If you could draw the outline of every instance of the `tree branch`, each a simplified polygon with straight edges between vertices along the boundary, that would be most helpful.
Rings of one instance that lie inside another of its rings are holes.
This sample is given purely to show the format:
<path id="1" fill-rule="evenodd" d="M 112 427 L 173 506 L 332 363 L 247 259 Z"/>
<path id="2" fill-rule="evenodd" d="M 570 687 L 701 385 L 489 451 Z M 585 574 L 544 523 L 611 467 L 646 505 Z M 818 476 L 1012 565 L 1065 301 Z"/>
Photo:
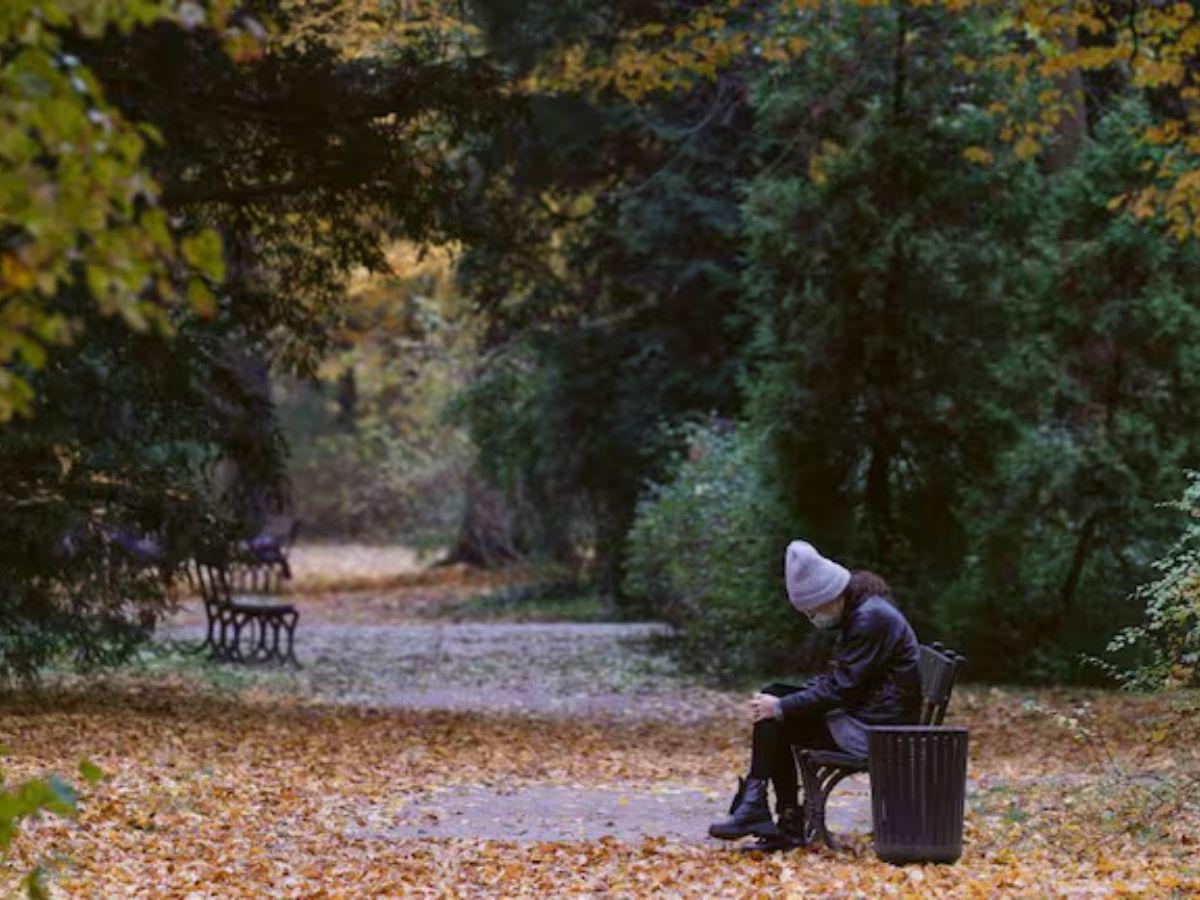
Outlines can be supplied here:
<path id="1" fill-rule="evenodd" d="M 342 191 L 368 187 L 369 182 L 361 178 L 342 175 L 338 177 L 319 177 L 307 180 L 245 185 L 180 185 L 165 189 L 161 200 L 165 206 L 170 207 L 209 203 L 222 203 L 234 205 L 247 205 L 266 200 L 278 199 L 305 193 L 327 190 Z"/>

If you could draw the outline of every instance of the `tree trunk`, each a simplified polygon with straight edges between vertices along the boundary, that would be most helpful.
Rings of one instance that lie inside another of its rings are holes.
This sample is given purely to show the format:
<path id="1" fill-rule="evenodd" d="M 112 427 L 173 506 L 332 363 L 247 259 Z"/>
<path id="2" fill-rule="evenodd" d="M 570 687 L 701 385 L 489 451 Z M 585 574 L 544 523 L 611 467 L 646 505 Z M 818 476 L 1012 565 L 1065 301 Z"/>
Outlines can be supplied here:
<path id="1" fill-rule="evenodd" d="M 465 503 L 456 540 L 449 553 L 438 565 L 463 564 L 485 568 L 496 568 L 518 560 L 522 557 L 515 548 L 512 533 L 512 517 L 502 494 L 484 483 L 478 475 L 473 473 L 468 476 L 465 487 Z"/>
<path id="2" fill-rule="evenodd" d="M 1097 528 L 1107 514 L 1107 510 L 1101 510 L 1091 514 L 1085 521 L 1079 531 L 1076 544 L 1066 577 L 1060 589 L 1060 607 L 1058 615 L 1059 619 L 1065 618 L 1072 611 L 1076 594 L 1081 577 L 1094 545 Z"/>
<path id="3" fill-rule="evenodd" d="M 347 434 L 354 434 L 357 430 L 357 386 L 355 370 L 353 366 L 348 366 L 338 379 L 336 390 L 336 399 L 338 410 L 336 422 L 340 431 Z"/>
<path id="4" fill-rule="evenodd" d="M 1072 164 L 1087 135 L 1088 123 L 1083 74 L 1077 67 L 1057 79 L 1057 86 L 1063 93 L 1065 109 L 1054 130 L 1054 142 L 1048 149 L 1046 156 L 1046 169 L 1052 173 L 1066 169 Z M 1075 50 L 1075 40 L 1068 49 Z"/>

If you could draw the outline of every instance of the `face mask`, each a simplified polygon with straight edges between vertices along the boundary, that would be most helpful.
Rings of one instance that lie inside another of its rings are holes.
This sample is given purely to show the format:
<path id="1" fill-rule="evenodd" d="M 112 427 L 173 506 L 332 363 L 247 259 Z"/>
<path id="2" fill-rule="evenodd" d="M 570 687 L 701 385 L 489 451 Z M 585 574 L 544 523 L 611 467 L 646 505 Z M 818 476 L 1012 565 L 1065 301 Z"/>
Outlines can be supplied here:
<path id="1" fill-rule="evenodd" d="M 825 630 L 833 629 L 839 626 L 844 606 L 839 602 L 833 612 L 811 612 L 807 613 L 809 619 L 813 626 L 818 629 Z"/>
<path id="2" fill-rule="evenodd" d="M 837 627 L 840 621 L 840 615 L 836 614 L 825 615 L 819 614 L 809 615 L 810 621 L 816 629 L 828 630 Z"/>

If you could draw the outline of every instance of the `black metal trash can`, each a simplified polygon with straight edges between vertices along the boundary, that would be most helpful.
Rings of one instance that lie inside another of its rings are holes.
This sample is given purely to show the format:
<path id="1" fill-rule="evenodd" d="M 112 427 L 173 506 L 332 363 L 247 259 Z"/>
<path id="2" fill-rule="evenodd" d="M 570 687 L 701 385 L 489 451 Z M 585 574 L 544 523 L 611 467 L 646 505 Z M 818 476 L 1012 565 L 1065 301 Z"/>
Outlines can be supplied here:
<path id="1" fill-rule="evenodd" d="M 954 863 L 962 854 L 965 803 L 968 732 L 964 727 L 936 726 L 876 726 L 868 732 L 868 760 L 871 786 L 876 855 L 882 860 L 894 864 L 921 862 Z"/>

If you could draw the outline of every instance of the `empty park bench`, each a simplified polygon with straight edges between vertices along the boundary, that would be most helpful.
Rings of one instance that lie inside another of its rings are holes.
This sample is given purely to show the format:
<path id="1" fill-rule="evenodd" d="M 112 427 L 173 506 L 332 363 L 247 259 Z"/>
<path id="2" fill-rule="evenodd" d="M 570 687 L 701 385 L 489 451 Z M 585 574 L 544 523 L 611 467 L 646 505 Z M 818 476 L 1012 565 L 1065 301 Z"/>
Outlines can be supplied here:
<path id="1" fill-rule="evenodd" d="M 262 602 L 235 595 L 236 585 L 249 584 L 259 588 L 252 597 L 277 593 L 283 576 L 278 566 L 256 566 L 249 575 L 239 574 L 240 563 L 227 564 L 223 561 L 194 560 L 194 578 L 204 603 L 207 622 L 206 637 L 201 649 L 208 649 L 211 658 L 223 661 L 246 663 L 288 663 L 299 666 L 294 650 L 295 631 L 300 615 L 295 605 L 268 601 Z"/>
<path id="2" fill-rule="evenodd" d="M 291 578 L 290 551 L 297 538 L 301 524 L 299 520 L 294 520 L 286 533 L 281 535 L 265 531 L 253 538 L 240 542 L 235 546 L 229 573 L 233 590 L 237 592 L 264 595 L 275 595 L 281 592 L 283 582 Z"/>
<path id="3" fill-rule="evenodd" d="M 816 750 L 792 747 L 804 790 L 804 843 L 811 844 L 818 836 L 831 849 L 838 849 L 837 843 L 827 828 L 826 807 L 829 795 L 842 780 L 851 775 L 869 771 L 868 757 L 837 751 Z M 941 724 L 948 706 L 957 671 L 965 662 L 965 658 L 939 643 L 929 646 L 921 645 L 919 663 L 922 699 L 918 726 L 934 726 Z"/>

